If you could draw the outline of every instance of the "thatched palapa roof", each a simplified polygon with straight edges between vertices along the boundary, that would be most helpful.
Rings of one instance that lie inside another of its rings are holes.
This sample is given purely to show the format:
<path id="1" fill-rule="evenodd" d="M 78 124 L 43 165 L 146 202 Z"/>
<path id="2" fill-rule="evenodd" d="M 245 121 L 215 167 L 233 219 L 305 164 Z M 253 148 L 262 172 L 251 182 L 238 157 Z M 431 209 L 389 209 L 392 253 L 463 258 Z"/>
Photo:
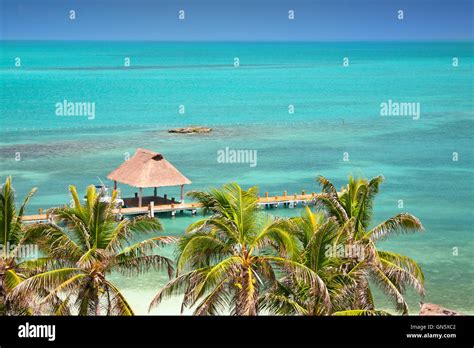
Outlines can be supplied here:
<path id="1" fill-rule="evenodd" d="M 175 186 L 191 184 L 191 181 L 175 168 L 172 164 L 165 160 L 162 154 L 148 150 L 139 148 L 133 156 L 118 167 L 107 176 L 108 179 L 123 183 L 131 186 L 140 188 L 170 186 Z"/>

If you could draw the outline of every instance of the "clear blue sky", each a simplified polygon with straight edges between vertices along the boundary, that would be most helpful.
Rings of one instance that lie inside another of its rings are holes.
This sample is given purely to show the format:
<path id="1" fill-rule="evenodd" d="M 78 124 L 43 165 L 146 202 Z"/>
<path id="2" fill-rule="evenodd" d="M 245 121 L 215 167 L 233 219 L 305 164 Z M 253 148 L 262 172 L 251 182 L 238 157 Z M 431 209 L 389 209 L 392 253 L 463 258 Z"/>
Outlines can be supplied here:
<path id="1" fill-rule="evenodd" d="M 13 40 L 115 40 L 232 41 L 273 41 L 363 40 L 473 40 L 473 0 L 0 0 L 1 39 Z M 178 21 L 178 12 L 181 8 L 186 11 L 186 20 Z M 398 9 L 404 10 L 405 19 L 401 21 L 396 18 Z M 76 19 L 72 21 L 68 19 L 70 9 L 76 10 Z M 295 10 L 295 20 L 289 21 L 287 16 L 290 9 Z"/>

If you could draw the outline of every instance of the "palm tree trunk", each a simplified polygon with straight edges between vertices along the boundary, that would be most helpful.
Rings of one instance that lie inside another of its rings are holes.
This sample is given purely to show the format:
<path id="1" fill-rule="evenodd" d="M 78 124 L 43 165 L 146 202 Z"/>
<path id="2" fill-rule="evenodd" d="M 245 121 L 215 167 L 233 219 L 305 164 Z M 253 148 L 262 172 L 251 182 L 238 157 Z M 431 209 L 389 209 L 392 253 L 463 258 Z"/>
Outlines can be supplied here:
<path id="1" fill-rule="evenodd" d="M 6 290 L 4 286 L 4 274 L 0 274 L 0 315 L 7 315 L 8 313 L 8 306 L 6 302 Z"/>
<path id="2" fill-rule="evenodd" d="M 110 292 L 108 287 L 106 288 L 107 296 L 107 302 L 108 300 L 107 309 L 107 316 L 110 316 L 111 314 L 111 305 Z"/>
<path id="3" fill-rule="evenodd" d="M 98 316 L 100 315 L 99 298 L 98 293 L 95 294 L 94 303 L 95 311 L 95 315 Z"/>
<path id="4" fill-rule="evenodd" d="M 241 290 L 240 288 L 237 295 L 236 308 L 236 315 L 241 316 L 254 316 L 258 315 L 258 310 L 257 306 L 258 300 L 258 292 L 257 283 L 252 276 L 250 267 L 245 267 L 242 269 L 241 284 Z"/>

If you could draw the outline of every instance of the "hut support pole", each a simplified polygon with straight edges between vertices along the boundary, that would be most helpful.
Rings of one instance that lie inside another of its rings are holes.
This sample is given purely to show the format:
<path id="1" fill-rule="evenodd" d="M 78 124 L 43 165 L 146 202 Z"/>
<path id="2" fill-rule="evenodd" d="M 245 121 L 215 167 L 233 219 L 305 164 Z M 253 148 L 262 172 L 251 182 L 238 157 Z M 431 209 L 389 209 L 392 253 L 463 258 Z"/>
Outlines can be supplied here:
<path id="1" fill-rule="evenodd" d="M 157 195 L 157 189 L 155 186 L 154 191 L 154 197 L 158 196 Z"/>
<path id="2" fill-rule="evenodd" d="M 150 204 L 150 217 L 152 217 L 152 219 L 155 215 L 154 205 L 154 201 L 151 201 Z"/>
<path id="3" fill-rule="evenodd" d="M 182 205 L 184 202 L 184 185 L 181 185 L 181 190 L 180 199 Z"/>
<path id="4" fill-rule="evenodd" d="M 139 191 L 139 207 L 142 207 L 142 198 L 143 196 L 142 189 L 140 186 Z"/>
<path id="5" fill-rule="evenodd" d="M 114 188 L 116 191 L 117 187 L 117 181 L 114 180 Z"/>

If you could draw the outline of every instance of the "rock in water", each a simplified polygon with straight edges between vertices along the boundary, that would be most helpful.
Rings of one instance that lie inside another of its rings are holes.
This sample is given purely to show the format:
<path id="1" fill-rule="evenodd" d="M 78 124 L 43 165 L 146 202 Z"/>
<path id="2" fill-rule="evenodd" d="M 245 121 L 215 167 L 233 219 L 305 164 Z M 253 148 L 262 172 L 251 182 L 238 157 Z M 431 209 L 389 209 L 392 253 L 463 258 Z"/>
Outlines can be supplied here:
<path id="1" fill-rule="evenodd" d="M 191 134 L 197 134 L 208 133 L 212 131 L 212 128 L 200 126 L 189 126 L 187 127 L 176 128 L 174 129 L 168 130 L 169 133 Z"/>
<path id="2" fill-rule="evenodd" d="M 420 303 L 420 311 L 419 315 L 422 316 L 428 316 L 433 315 L 440 316 L 438 315 L 445 316 L 452 316 L 463 315 L 462 313 L 458 312 L 448 309 L 436 304 L 428 303 Z"/>

